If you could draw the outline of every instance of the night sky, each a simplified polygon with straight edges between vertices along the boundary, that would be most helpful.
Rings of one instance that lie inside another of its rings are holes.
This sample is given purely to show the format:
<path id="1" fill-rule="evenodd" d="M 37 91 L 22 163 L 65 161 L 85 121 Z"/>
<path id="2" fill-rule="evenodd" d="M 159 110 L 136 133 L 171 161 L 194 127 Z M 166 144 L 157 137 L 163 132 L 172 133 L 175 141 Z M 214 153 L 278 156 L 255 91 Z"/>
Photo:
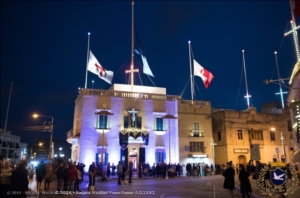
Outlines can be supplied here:
<path id="1" fill-rule="evenodd" d="M 277 79 L 274 51 L 278 51 L 279 68 L 282 78 L 289 78 L 296 60 L 292 35 L 284 37 L 284 32 L 289 30 L 291 17 L 289 1 L 143 1 L 135 1 L 135 25 L 150 67 L 155 77 L 153 81 L 157 87 L 166 87 L 169 95 L 181 95 L 190 76 L 188 40 L 190 40 L 195 59 L 215 76 L 207 90 L 201 79 L 195 76 L 196 100 L 210 100 L 213 107 L 243 110 L 247 108 L 245 97 L 246 91 L 243 73 L 242 48 L 245 52 L 249 94 L 252 94 L 251 103 L 260 110 L 260 104 L 272 101 L 280 101 L 280 97 L 274 94 L 279 91 L 279 86 L 275 84 L 264 85 L 262 81 L 266 79 Z M 15 134 L 21 134 L 22 142 L 32 141 L 36 136 L 49 134 L 24 131 L 20 131 L 18 127 L 41 125 L 47 119 L 43 118 L 36 120 L 30 116 L 35 112 L 44 115 L 54 116 L 54 137 L 64 139 L 73 125 L 74 102 L 78 94 L 78 87 L 84 87 L 87 49 L 87 33 L 91 32 L 90 48 L 103 67 L 114 72 L 113 83 L 126 84 L 128 79 L 124 71 L 129 68 L 131 55 L 131 1 L 89 1 L 43 2 L 33 1 L 23 2 L 1 1 L 1 129 L 4 127 L 11 80 L 13 84 L 7 128 Z M 88 78 L 88 88 L 92 87 L 92 79 L 96 89 L 107 89 L 112 86 L 90 72 Z M 143 86 L 154 86 L 147 76 L 140 71 Z M 185 99 L 191 99 L 190 83 L 181 97 Z M 135 65 L 142 71 L 142 62 L 140 56 L 136 55 Z M 136 84 L 141 85 L 138 74 L 135 74 Z"/>

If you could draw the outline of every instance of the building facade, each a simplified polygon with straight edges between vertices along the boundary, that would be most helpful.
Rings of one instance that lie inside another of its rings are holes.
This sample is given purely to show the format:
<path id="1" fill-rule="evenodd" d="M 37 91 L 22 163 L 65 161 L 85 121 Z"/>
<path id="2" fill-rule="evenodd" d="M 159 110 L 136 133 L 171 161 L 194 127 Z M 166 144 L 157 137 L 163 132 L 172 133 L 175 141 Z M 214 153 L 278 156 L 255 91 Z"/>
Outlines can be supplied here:
<path id="1" fill-rule="evenodd" d="M 293 146 L 295 152 L 294 153 L 294 162 L 297 162 L 299 167 L 300 165 L 300 109 L 300 61 L 298 61 L 295 65 L 289 82 L 290 86 L 290 87 L 286 101 L 290 111 L 292 125 L 293 127 L 293 131 L 294 141 L 295 139 Z"/>
<path id="2" fill-rule="evenodd" d="M 26 150 L 27 144 L 20 143 L 20 136 L 12 135 L 12 132 L 7 130 L 5 131 L 2 129 L 0 129 L 0 156 L 4 157 L 2 158 L 8 160 L 9 160 L 13 163 L 17 163 L 21 160 L 21 156 L 24 159 L 26 159 L 27 152 Z"/>
<path id="3" fill-rule="evenodd" d="M 273 158 L 281 159 L 284 155 L 287 162 L 290 162 L 292 150 L 291 139 L 293 138 L 290 117 L 288 109 L 272 109 L 276 111 L 272 113 L 264 113 L 264 111 L 269 111 L 268 108 L 262 109 L 262 113 L 258 112 L 253 106 L 244 111 L 226 110 L 222 109 L 212 111 L 213 134 L 214 139 L 217 144 L 215 147 L 216 163 L 220 164 L 224 164 L 229 161 L 231 161 L 235 164 L 244 164 L 248 163 L 250 159 L 259 160 L 266 163 L 273 161 Z"/>
<path id="4" fill-rule="evenodd" d="M 82 162 L 88 165 L 94 162 L 112 163 L 117 164 L 119 160 L 126 164 L 131 160 L 136 168 L 140 162 L 152 164 L 161 162 L 186 164 L 188 162 L 198 162 L 213 163 L 212 143 L 211 110 L 210 102 L 204 101 L 194 101 L 182 100 L 179 96 L 167 95 L 165 88 L 138 86 L 133 86 L 133 92 L 130 85 L 115 84 L 108 90 L 82 89 L 75 102 L 73 129 L 67 133 L 67 140 L 72 146 L 72 161 Z"/>

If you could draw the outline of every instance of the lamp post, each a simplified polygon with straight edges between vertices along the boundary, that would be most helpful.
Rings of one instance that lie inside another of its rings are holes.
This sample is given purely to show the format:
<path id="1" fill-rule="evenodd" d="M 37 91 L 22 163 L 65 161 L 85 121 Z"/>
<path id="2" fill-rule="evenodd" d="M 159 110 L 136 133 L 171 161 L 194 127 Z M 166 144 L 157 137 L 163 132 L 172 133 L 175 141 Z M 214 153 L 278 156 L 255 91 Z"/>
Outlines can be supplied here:
<path id="1" fill-rule="evenodd" d="M 50 128 L 49 133 L 50 131 L 50 138 L 49 153 L 49 159 L 53 158 L 52 153 L 52 139 L 53 131 L 54 123 L 53 125 L 54 121 L 54 117 L 52 116 L 48 116 L 36 114 L 33 114 L 34 119 L 35 118 L 42 117 L 50 118 L 52 119 L 51 122 Z"/>
<path id="2" fill-rule="evenodd" d="M 94 80 L 92 80 L 92 90 L 94 86 Z"/>
<path id="3" fill-rule="evenodd" d="M 31 157 L 30 155 L 31 159 L 33 158 L 32 155 L 32 150 L 34 145 L 43 146 L 43 143 L 40 142 L 39 144 L 35 144 L 31 145 Z"/>
<path id="4" fill-rule="evenodd" d="M 170 109 L 168 113 L 168 114 L 162 117 L 164 119 L 168 119 L 169 131 L 169 165 L 171 162 L 171 147 L 170 144 L 171 146 L 170 141 L 170 119 L 177 119 L 177 117 L 174 117 L 174 116 L 170 114 Z"/>
<path id="5" fill-rule="evenodd" d="M 94 113 L 97 115 L 102 115 L 103 117 L 102 127 L 103 131 L 101 142 L 102 142 L 101 157 L 102 168 L 104 166 L 103 159 L 104 144 L 103 140 L 104 142 L 104 126 L 105 128 L 104 123 L 104 117 L 107 116 L 113 115 L 113 113 L 111 113 L 105 110 L 106 104 L 103 104 L 103 110 L 102 110 L 99 112 Z"/>
<path id="6" fill-rule="evenodd" d="M 283 152 L 284 159 L 286 159 L 285 149 L 284 142 L 284 138 L 282 132 L 281 133 L 281 140 Z"/>

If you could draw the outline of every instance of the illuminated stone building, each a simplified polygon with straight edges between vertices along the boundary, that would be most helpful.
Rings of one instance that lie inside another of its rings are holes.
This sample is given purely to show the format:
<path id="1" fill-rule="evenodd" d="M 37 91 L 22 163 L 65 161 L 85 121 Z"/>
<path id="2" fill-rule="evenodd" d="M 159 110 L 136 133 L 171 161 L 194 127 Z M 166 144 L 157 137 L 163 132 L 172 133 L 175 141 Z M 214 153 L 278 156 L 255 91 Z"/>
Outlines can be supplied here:
<path id="1" fill-rule="evenodd" d="M 266 163 L 272 161 L 274 157 L 280 159 L 281 161 L 282 155 L 286 155 L 286 159 L 289 163 L 291 159 L 292 147 L 292 141 L 293 137 L 290 116 L 288 109 L 279 109 L 280 103 L 269 103 L 262 105 L 262 112 L 257 112 L 256 108 L 251 107 L 243 111 L 221 109 L 217 109 L 212 112 L 213 134 L 216 144 L 215 149 L 216 163 L 223 164 L 229 161 L 232 161 L 234 165 L 239 163 L 246 164 L 250 159 L 250 152 L 254 145 L 259 145 L 260 160 Z M 283 139 L 283 145 L 281 139 L 281 132 Z"/>
<path id="2" fill-rule="evenodd" d="M 75 102 L 73 129 L 67 133 L 67 141 L 72 144 L 72 161 L 82 162 L 88 165 L 94 162 L 101 162 L 101 154 L 104 153 L 103 160 L 104 164 L 111 163 L 117 164 L 120 160 L 127 165 L 130 159 L 134 162 L 135 169 L 140 161 L 151 164 L 160 162 L 185 164 L 188 162 L 203 162 L 209 164 L 213 163 L 212 135 L 211 116 L 211 109 L 210 102 L 206 101 L 196 101 L 184 100 L 178 96 L 166 94 L 166 88 L 140 86 L 134 85 L 131 92 L 131 85 L 114 84 L 109 90 L 85 89 L 81 90 Z M 97 115 L 96 112 L 106 111 L 114 115 Z M 168 119 L 162 118 L 170 113 L 175 119 Z"/>
<path id="3" fill-rule="evenodd" d="M 289 92 L 286 100 L 289 107 L 291 118 L 291 120 L 293 127 L 294 142 L 293 147 L 295 152 L 294 155 L 295 160 L 297 161 L 300 166 L 300 61 L 298 61 L 295 65 L 289 82 L 290 86 Z"/>

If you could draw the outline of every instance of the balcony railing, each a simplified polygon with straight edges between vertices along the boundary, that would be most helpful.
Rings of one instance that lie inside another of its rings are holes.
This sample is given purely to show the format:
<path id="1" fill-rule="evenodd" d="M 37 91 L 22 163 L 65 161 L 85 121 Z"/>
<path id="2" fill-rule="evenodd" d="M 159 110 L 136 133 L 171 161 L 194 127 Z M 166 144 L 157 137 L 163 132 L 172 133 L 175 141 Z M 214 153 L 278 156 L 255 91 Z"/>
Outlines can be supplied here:
<path id="1" fill-rule="evenodd" d="M 193 129 L 195 130 L 190 130 L 192 131 L 191 136 L 192 137 L 204 137 L 204 131 L 197 129 Z"/>
<path id="2" fill-rule="evenodd" d="M 72 129 L 71 130 L 67 132 L 67 139 L 72 138 L 75 136 L 79 136 L 81 129 L 75 129 L 77 130 Z"/>
<path id="3" fill-rule="evenodd" d="M 206 147 L 191 147 L 189 148 L 190 152 L 201 153 L 206 153 Z"/>
<path id="4" fill-rule="evenodd" d="M 145 99 L 166 100 L 170 100 L 172 101 L 181 98 L 178 96 L 172 95 L 154 94 L 143 93 L 135 92 L 127 92 L 121 91 L 107 90 L 89 89 L 83 89 L 80 91 L 80 95 L 92 95 L 105 96 L 109 96 L 127 98 L 138 98 Z"/>

